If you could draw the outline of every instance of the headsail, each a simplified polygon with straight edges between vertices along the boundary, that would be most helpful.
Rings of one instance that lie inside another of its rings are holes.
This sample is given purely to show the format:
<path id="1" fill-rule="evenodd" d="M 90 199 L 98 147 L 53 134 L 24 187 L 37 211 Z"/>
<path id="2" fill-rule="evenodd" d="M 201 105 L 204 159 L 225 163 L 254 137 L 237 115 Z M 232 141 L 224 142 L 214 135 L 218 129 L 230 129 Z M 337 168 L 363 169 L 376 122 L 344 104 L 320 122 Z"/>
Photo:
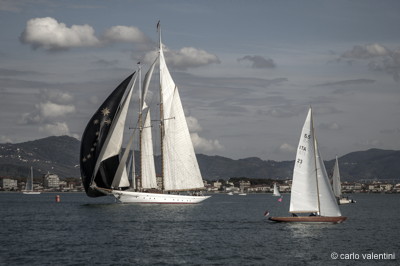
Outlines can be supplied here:
<path id="1" fill-rule="evenodd" d="M 320 207 L 319 210 L 319 214 L 322 216 L 329 216 L 333 217 L 336 216 L 341 216 L 341 213 L 331 187 L 326 169 L 322 158 L 319 152 L 316 137 L 315 139 L 316 161 L 317 176 L 318 180 L 319 202 Z"/>
<path id="2" fill-rule="evenodd" d="M 178 89 L 171 76 L 165 61 L 161 41 L 160 42 L 160 53 L 159 57 L 160 65 L 160 83 L 163 111 L 163 125 L 164 130 L 163 135 L 163 166 L 164 190 L 180 190 L 199 189 L 204 187 L 200 171 L 187 124 L 182 105 Z"/>
<path id="3" fill-rule="evenodd" d="M 333 189 L 335 197 L 340 198 L 342 194 L 341 191 L 340 173 L 339 170 L 338 159 L 336 155 L 335 165 L 334 166 L 333 175 L 332 180 L 333 178 Z"/>
<path id="4" fill-rule="evenodd" d="M 110 188 L 116 171 L 119 164 L 119 159 L 120 145 L 114 149 L 105 152 L 105 143 L 110 141 L 110 130 L 114 123 L 114 119 L 118 114 L 122 100 L 134 74 L 134 72 L 124 80 L 111 94 L 104 102 L 90 120 L 82 136 L 80 156 L 80 165 L 82 181 L 87 195 L 93 197 L 103 196 L 104 194 L 90 187 L 94 184 L 103 188 Z M 101 162 L 97 162 L 100 158 L 101 156 Z"/>

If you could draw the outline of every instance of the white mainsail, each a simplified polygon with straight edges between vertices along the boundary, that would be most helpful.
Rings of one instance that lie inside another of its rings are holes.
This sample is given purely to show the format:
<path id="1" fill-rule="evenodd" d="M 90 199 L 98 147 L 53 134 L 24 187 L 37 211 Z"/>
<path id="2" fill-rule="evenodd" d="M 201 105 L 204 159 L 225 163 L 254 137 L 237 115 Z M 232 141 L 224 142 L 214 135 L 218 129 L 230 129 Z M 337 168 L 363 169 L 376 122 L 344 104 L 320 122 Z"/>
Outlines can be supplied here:
<path id="1" fill-rule="evenodd" d="M 160 39 L 160 53 L 159 57 L 160 65 L 160 83 L 163 112 L 163 137 L 163 166 L 164 190 L 180 190 L 199 189 L 204 187 L 200 171 L 187 124 L 179 94 L 178 89 L 173 80 L 166 64 L 163 52 L 162 45 Z"/>
<path id="2" fill-rule="evenodd" d="M 295 162 L 291 192 L 291 198 L 289 211 L 293 213 L 303 213 L 318 212 L 318 196 L 315 169 L 316 171 L 314 149 L 314 141 L 312 121 L 312 112 L 310 108 L 302 130 L 299 143 Z"/>
<path id="3" fill-rule="evenodd" d="M 152 138 L 151 129 L 151 122 L 150 110 L 148 110 L 143 127 L 141 132 L 142 136 L 141 147 L 141 161 L 142 159 L 141 166 L 141 187 L 145 189 L 153 188 L 157 188 L 157 185 L 155 169 L 154 158 Z"/>
<path id="4" fill-rule="evenodd" d="M 305 122 L 301 134 L 296 158 L 294 171 L 290 207 L 290 212 L 295 213 L 304 213 L 308 212 L 317 213 L 322 216 L 341 216 L 340 211 L 330 185 L 328 176 L 321 156 L 319 152 L 313 124 L 312 109 L 310 108 Z"/>
<path id="5" fill-rule="evenodd" d="M 337 156 L 336 155 L 336 159 L 333 172 L 333 178 L 332 176 L 333 182 L 333 189 L 335 197 L 340 198 L 342 194 L 341 191 L 340 173 L 339 169 L 338 160 Z"/>

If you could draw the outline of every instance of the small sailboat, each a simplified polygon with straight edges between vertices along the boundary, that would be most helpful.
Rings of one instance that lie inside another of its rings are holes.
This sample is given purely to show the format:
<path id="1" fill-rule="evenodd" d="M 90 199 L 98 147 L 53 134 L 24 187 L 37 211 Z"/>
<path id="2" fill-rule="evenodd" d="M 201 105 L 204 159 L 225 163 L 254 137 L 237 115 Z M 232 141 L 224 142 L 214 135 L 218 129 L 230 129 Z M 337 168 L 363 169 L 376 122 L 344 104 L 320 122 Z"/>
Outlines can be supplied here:
<path id="1" fill-rule="evenodd" d="M 159 33 L 159 52 L 157 57 L 146 74 L 141 87 L 141 68 L 125 79 L 111 94 L 100 107 L 89 122 L 82 137 L 81 152 L 81 174 L 86 193 L 89 197 L 97 197 L 107 195 L 114 195 L 118 201 L 125 203 L 185 204 L 196 204 L 210 197 L 201 194 L 204 189 L 204 185 L 191 139 L 178 89 L 166 65 L 161 38 L 160 24 L 156 26 Z M 160 96 L 159 108 L 160 116 L 159 122 L 161 145 L 161 181 L 159 185 L 156 178 L 152 140 L 150 110 L 146 103 L 146 95 L 156 62 L 159 66 Z M 131 135 L 123 153 L 122 151 L 122 142 L 128 108 L 134 86 L 139 75 L 139 109 L 138 126 Z M 140 156 L 140 171 L 136 177 L 133 147 L 136 130 L 139 130 Z M 133 173 L 131 184 L 128 179 L 127 160 L 131 157 Z"/>
<path id="2" fill-rule="evenodd" d="M 274 183 L 273 194 L 273 196 L 281 197 L 281 195 L 277 186 L 277 183 Z"/>
<path id="3" fill-rule="evenodd" d="M 23 194 L 37 195 L 42 193 L 39 191 L 34 191 L 33 188 L 33 167 L 31 167 L 30 170 L 30 175 L 27 179 L 26 186 L 24 191 L 23 192 L 22 190 Z"/>
<path id="4" fill-rule="evenodd" d="M 294 168 L 289 212 L 292 213 L 292 217 L 270 217 L 269 220 L 277 222 L 319 222 L 340 223 L 344 221 L 347 217 L 342 216 L 336 200 L 333 193 L 324 164 L 318 149 L 317 141 L 313 124 L 312 110 L 310 106 L 301 134 Z M 300 214 L 306 214 L 310 216 L 300 216 Z"/>
<path id="5" fill-rule="evenodd" d="M 337 155 L 336 158 L 333 173 L 333 178 L 332 176 L 333 182 L 333 190 L 334 194 L 337 199 L 339 204 L 341 205 L 345 204 L 354 203 L 356 202 L 354 200 L 347 197 L 343 197 L 342 195 L 341 188 L 340 173 L 339 169 L 339 165 Z"/>

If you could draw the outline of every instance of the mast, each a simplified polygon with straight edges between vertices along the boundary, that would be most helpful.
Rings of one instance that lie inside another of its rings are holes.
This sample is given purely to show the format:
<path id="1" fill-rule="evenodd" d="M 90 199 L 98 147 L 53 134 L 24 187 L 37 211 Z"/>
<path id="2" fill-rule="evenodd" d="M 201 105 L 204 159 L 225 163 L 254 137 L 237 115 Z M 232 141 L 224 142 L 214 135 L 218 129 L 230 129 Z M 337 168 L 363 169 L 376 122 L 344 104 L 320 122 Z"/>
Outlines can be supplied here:
<path id="1" fill-rule="evenodd" d="M 159 69 L 160 89 L 160 142 L 161 162 L 161 190 L 164 191 L 164 151 L 163 147 L 164 131 L 164 122 L 163 101 L 162 91 L 161 78 L 161 63 L 160 65 L 162 48 L 161 37 L 161 28 L 160 21 L 158 21 L 157 26 L 157 30 L 159 34 Z"/>
<path id="2" fill-rule="evenodd" d="M 314 144 L 314 156 L 315 174 L 317 190 L 317 196 L 318 210 L 318 214 L 320 214 L 320 199 L 319 192 L 318 175 L 317 160 L 316 156 L 317 152 L 317 140 L 315 134 L 314 124 L 313 120 L 312 109 L 310 105 L 311 113 L 311 125 L 313 138 Z"/>
<path id="3" fill-rule="evenodd" d="M 140 159 L 139 157 L 140 163 L 140 168 L 138 177 L 136 183 L 137 181 L 137 190 L 139 190 L 140 191 L 142 187 L 142 169 L 143 165 L 142 149 L 142 134 L 143 128 L 142 115 L 142 111 L 143 101 L 142 96 L 141 77 L 141 66 L 139 61 L 138 63 L 139 83 L 139 117 L 138 121 L 139 127 L 139 149 Z M 139 185 L 140 183 L 140 187 Z"/>

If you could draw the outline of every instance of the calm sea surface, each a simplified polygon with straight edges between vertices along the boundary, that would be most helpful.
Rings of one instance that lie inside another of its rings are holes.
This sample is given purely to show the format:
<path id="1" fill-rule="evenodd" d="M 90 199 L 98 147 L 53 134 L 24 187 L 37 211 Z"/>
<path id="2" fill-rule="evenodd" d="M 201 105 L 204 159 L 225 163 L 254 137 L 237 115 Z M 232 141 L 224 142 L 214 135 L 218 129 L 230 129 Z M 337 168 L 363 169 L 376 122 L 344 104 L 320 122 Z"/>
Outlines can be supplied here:
<path id="1" fill-rule="evenodd" d="M 113 197 L 89 198 L 83 193 L 61 193 L 61 203 L 54 202 L 56 194 L 26 195 L 19 193 L 0 193 L 0 265 L 258 265 L 352 265 L 356 264 L 369 265 L 398 265 L 400 258 L 400 195 L 374 194 L 357 194 L 351 195 L 358 203 L 341 206 L 342 214 L 349 218 L 344 224 L 282 224 L 269 222 L 263 215 L 267 209 L 273 215 L 286 215 L 288 211 L 290 195 L 284 195 L 283 202 L 279 202 L 270 194 L 256 194 L 244 196 L 214 195 L 209 199 L 198 205 L 132 205 L 115 203 Z M 373 260 L 362 257 L 373 254 L 380 254 L 381 258 Z M 384 253 L 393 254 L 397 259 L 381 259 Z"/>

